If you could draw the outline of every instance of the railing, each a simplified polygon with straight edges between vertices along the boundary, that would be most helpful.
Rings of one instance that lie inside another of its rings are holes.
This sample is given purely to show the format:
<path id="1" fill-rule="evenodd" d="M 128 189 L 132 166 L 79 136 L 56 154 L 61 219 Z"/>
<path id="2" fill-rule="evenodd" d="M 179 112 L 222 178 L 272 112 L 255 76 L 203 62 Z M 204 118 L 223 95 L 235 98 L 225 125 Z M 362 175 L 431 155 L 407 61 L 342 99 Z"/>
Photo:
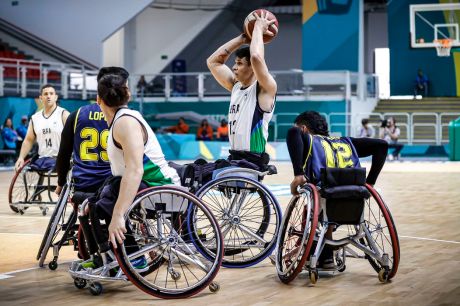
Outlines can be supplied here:
<path id="1" fill-rule="evenodd" d="M 379 138 L 379 130 L 381 121 L 385 118 L 392 117 L 396 118 L 397 125 L 401 131 L 398 141 L 402 143 L 411 144 L 419 143 L 440 145 L 448 142 L 448 134 L 445 129 L 448 127 L 450 121 L 460 117 L 460 113 L 436 113 L 432 112 L 408 113 L 397 113 L 393 112 L 383 113 L 352 113 L 338 112 L 328 114 L 322 113 L 329 125 L 329 129 L 335 134 L 339 136 L 356 136 L 361 123 L 361 118 L 369 118 L 369 122 L 374 128 L 376 133 L 375 137 Z M 295 117 L 299 113 L 277 113 L 277 122 L 274 133 L 276 136 L 275 140 L 283 140 L 285 137 L 279 137 L 279 129 L 286 129 L 287 126 L 292 126 Z M 344 133 L 333 132 L 340 129 L 347 132 Z"/>
<path id="2" fill-rule="evenodd" d="M 36 96 L 40 86 L 48 82 L 53 83 L 63 98 L 79 98 L 84 99 L 95 98 L 97 85 L 95 78 L 97 70 L 87 70 L 81 65 L 72 65 L 60 63 L 4 58 L 0 58 L 0 96 L 7 95 L 26 97 Z M 141 75 L 131 75 L 129 80 L 130 88 L 135 100 L 143 102 L 196 100 L 205 101 L 223 97 L 227 99 L 230 93 L 220 86 L 209 72 L 195 72 L 193 73 L 165 73 L 144 75 L 147 85 L 143 86 L 138 86 Z M 278 96 L 288 96 L 294 99 L 310 100 L 325 96 L 330 98 L 348 100 L 353 96 L 357 95 L 358 81 L 358 74 L 347 71 L 322 71 L 318 72 L 297 70 L 271 71 L 278 85 Z M 366 97 L 378 97 L 377 77 L 373 75 L 366 75 L 367 81 L 365 88 Z"/>

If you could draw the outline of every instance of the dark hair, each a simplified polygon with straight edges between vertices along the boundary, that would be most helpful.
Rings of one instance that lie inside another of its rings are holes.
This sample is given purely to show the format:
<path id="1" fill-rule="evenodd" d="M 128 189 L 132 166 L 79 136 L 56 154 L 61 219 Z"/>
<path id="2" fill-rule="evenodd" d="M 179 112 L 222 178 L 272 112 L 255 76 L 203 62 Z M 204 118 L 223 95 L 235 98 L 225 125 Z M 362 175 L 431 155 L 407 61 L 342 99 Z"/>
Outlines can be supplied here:
<path id="1" fill-rule="evenodd" d="M 44 89 L 48 88 L 52 88 L 56 91 L 54 92 L 57 93 L 56 90 L 53 85 L 49 84 L 47 84 L 43 85 L 40 89 L 40 95 L 42 95 Z"/>
<path id="2" fill-rule="evenodd" d="M 8 120 L 9 118 L 11 121 L 11 127 L 9 128 L 14 129 L 13 124 L 13 120 L 11 119 L 13 118 L 7 117 L 4 122 L 3 127 L 5 128 L 6 127 L 6 123 Z"/>
<path id="3" fill-rule="evenodd" d="M 369 123 L 369 119 L 365 118 L 364 119 L 363 118 L 361 122 L 363 126 L 364 125 L 365 125 Z"/>
<path id="4" fill-rule="evenodd" d="M 247 46 L 244 47 L 242 47 L 235 52 L 235 56 L 239 58 L 246 58 L 246 59 L 250 66 L 251 63 L 250 58 L 250 48 Z"/>
<path id="5" fill-rule="evenodd" d="M 98 83 L 99 81 L 103 76 L 108 74 L 119 75 L 123 77 L 126 81 L 129 77 L 129 74 L 127 70 L 121 67 L 117 67 L 112 66 L 108 67 L 102 67 L 99 71 L 98 76 L 97 74 L 97 79 Z"/>
<path id="6" fill-rule="evenodd" d="M 107 106 L 112 107 L 122 106 L 127 104 L 129 100 L 129 91 L 127 85 L 127 81 L 125 77 L 121 75 L 117 74 L 104 74 L 98 82 L 97 94 L 104 101 Z"/>
<path id="7" fill-rule="evenodd" d="M 306 111 L 297 116 L 294 122 L 295 124 L 300 125 L 304 125 L 307 127 L 311 134 L 315 134 L 325 136 L 329 136 L 328 125 L 326 119 L 316 111 Z"/>
<path id="8" fill-rule="evenodd" d="M 185 121 L 185 118 L 184 117 L 180 117 L 179 120 L 181 120 Z"/>

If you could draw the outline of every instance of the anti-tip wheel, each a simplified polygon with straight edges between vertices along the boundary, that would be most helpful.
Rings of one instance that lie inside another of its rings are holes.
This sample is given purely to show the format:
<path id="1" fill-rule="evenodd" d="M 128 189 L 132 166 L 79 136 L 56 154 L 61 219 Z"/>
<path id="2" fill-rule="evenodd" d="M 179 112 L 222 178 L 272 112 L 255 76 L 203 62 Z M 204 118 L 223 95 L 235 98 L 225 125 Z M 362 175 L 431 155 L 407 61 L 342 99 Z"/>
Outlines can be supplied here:
<path id="1" fill-rule="evenodd" d="M 389 275 L 388 270 L 387 268 L 383 268 L 379 271 L 378 276 L 378 278 L 380 282 L 385 283 L 387 283 L 389 281 L 388 277 Z"/>
<path id="2" fill-rule="evenodd" d="M 309 274 L 310 281 L 313 285 L 317 283 L 318 277 L 318 272 L 316 271 L 310 271 Z"/>
<path id="3" fill-rule="evenodd" d="M 49 262 L 48 266 L 50 270 L 56 270 L 58 266 L 58 264 L 56 260 L 52 260 L 54 261 Z"/>
<path id="4" fill-rule="evenodd" d="M 88 282 L 84 279 L 79 278 L 75 278 L 74 280 L 74 284 L 76 288 L 80 289 L 84 289 L 86 287 L 87 283 Z"/>
<path id="5" fill-rule="evenodd" d="M 91 284 L 89 288 L 92 295 L 97 296 L 101 294 L 103 290 L 103 287 L 99 282 L 95 282 Z"/>
<path id="6" fill-rule="evenodd" d="M 214 282 L 212 282 L 209 286 L 209 290 L 213 293 L 217 293 L 220 289 L 220 285 L 218 283 Z"/>
<path id="7" fill-rule="evenodd" d="M 344 272 L 346 269 L 346 265 L 341 266 L 338 270 L 337 268 L 338 272 Z"/>

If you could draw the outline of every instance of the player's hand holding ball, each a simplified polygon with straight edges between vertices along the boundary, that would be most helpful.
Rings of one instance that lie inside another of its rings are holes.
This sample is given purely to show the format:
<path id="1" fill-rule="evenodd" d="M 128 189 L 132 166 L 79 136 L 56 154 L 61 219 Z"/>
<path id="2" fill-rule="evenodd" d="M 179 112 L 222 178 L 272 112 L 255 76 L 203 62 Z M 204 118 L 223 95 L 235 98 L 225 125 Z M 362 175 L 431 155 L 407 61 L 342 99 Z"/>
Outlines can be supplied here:
<path id="1" fill-rule="evenodd" d="M 258 9 L 250 13 L 246 18 L 244 22 L 244 32 L 248 39 L 252 39 L 253 30 L 257 28 L 260 29 L 263 34 L 263 41 L 265 44 L 268 43 L 275 38 L 278 32 L 279 26 L 278 22 L 274 14 L 266 10 L 262 9 Z"/>

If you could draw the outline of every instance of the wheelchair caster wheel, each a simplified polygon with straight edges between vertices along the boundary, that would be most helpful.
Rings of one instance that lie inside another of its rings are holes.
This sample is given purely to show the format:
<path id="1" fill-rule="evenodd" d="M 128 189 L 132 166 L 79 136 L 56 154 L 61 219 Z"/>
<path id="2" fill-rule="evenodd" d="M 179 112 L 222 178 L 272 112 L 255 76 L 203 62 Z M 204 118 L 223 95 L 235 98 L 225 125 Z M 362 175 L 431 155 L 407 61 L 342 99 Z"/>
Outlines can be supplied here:
<path id="1" fill-rule="evenodd" d="M 177 281 L 181 278 L 181 274 L 179 272 L 173 271 L 169 274 L 171 274 L 171 278 L 175 281 Z"/>
<path id="2" fill-rule="evenodd" d="M 318 272 L 316 271 L 310 271 L 309 273 L 309 277 L 311 282 L 313 285 L 317 283 L 318 277 Z"/>
<path id="3" fill-rule="evenodd" d="M 47 207 L 46 207 L 42 209 L 42 215 L 45 216 L 46 216 L 49 208 Z"/>
<path id="4" fill-rule="evenodd" d="M 48 266 L 50 270 L 56 270 L 58 266 L 57 261 L 53 260 L 54 261 L 49 262 Z"/>
<path id="5" fill-rule="evenodd" d="M 103 290 L 103 286 L 99 283 L 97 282 L 95 282 L 91 284 L 89 290 L 90 288 L 90 293 L 95 296 L 97 296 L 101 294 Z"/>
<path id="6" fill-rule="evenodd" d="M 19 210 L 20 215 L 24 215 L 24 210 Z"/>
<path id="7" fill-rule="evenodd" d="M 346 265 L 341 266 L 343 267 L 339 267 L 338 272 L 344 272 L 346 269 Z"/>
<path id="8" fill-rule="evenodd" d="M 389 281 L 388 276 L 389 275 L 388 270 L 387 268 L 383 268 L 379 271 L 378 275 L 379 281 L 383 283 L 387 283 Z"/>
<path id="9" fill-rule="evenodd" d="M 86 287 L 87 283 L 88 282 L 84 279 L 79 278 L 75 278 L 74 280 L 74 284 L 76 288 L 80 289 L 84 289 Z"/>
<path id="10" fill-rule="evenodd" d="M 217 293 L 220 289 L 220 285 L 218 283 L 214 282 L 212 282 L 209 286 L 209 290 L 213 293 Z"/>

